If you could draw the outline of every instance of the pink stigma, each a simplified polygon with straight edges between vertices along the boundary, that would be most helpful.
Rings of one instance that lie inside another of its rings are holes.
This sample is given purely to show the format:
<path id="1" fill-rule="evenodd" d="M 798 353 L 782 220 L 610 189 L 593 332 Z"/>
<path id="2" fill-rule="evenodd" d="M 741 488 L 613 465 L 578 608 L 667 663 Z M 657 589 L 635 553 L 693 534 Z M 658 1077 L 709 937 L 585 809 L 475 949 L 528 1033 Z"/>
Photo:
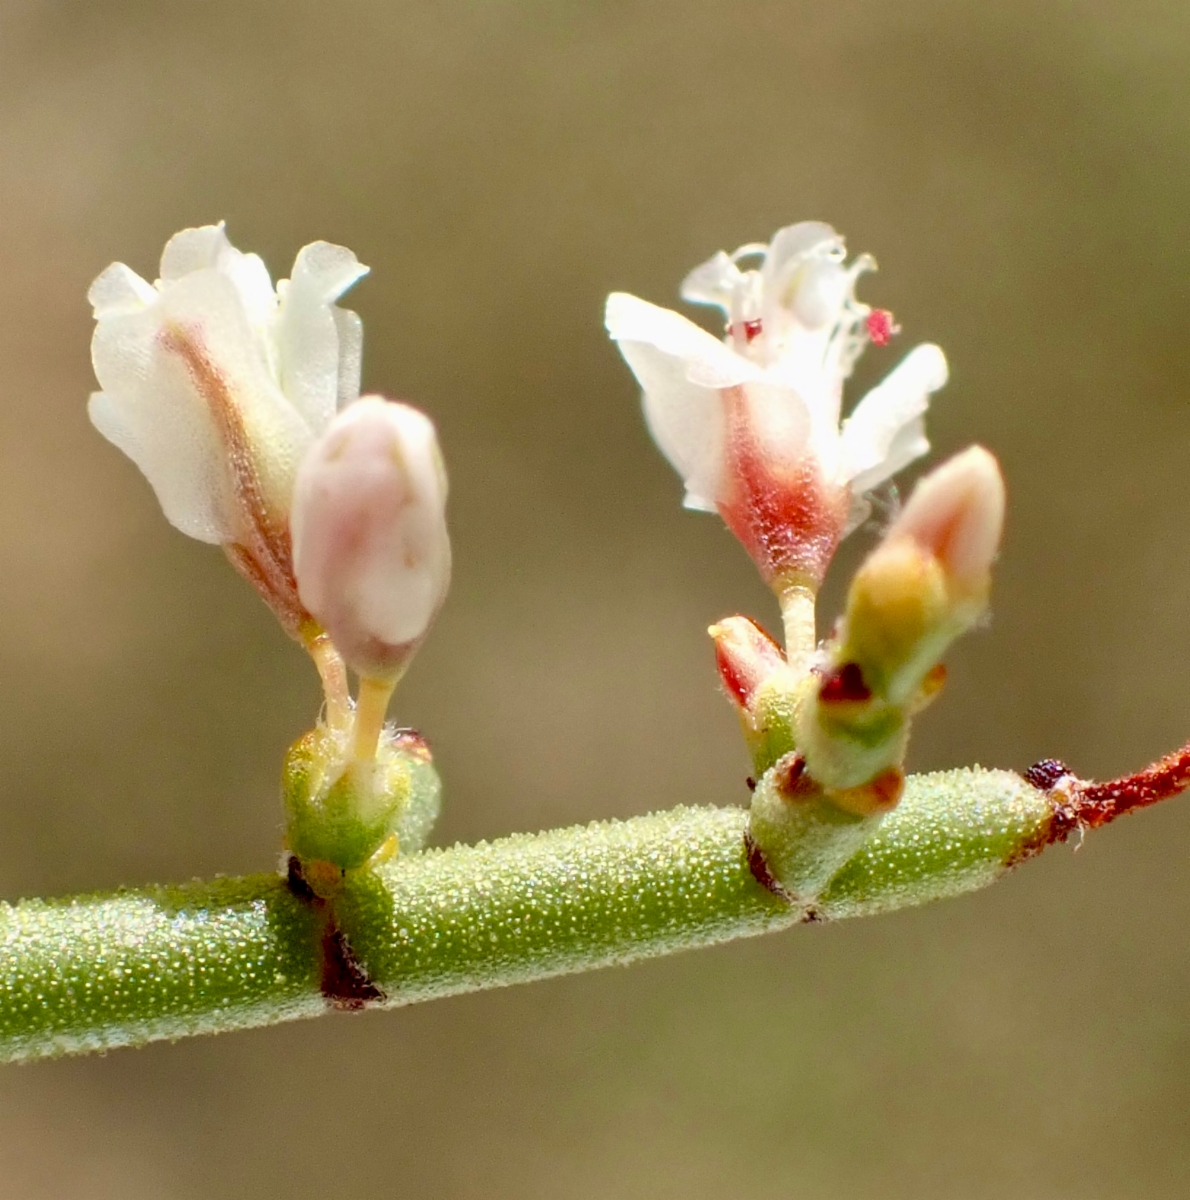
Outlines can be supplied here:
<path id="1" fill-rule="evenodd" d="M 894 323 L 892 311 L 882 309 L 873 309 L 866 320 L 868 334 L 873 344 L 880 347 L 887 346 L 893 336 L 900 332 L 900 327 Z"/>

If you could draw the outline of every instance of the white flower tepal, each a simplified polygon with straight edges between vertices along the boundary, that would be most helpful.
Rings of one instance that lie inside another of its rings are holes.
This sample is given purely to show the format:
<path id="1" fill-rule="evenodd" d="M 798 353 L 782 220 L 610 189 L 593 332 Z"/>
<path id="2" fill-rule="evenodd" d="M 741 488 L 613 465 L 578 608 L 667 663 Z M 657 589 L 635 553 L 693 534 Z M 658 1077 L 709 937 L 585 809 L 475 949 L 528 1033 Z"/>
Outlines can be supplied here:
<path id="1" fill-rule="evenodd" d="M 827 224 L 805 222 L 780 230 L 769 245 L 749 244 L 728 255 L 722 251 L 689 274 L 680 291 L 686 300 L 720 306 L 728 321 L 723 341 L 676 313 L 619 292 L 608 297 L 605 325 L 641 384 L 646 421 L 657 443 L 685 481 L 687 507 L 719 512 L 752 554 L 770 584 L 817 584 L 840 538 L 863 510 L 863 495 L 929 449 L 922 422 L 930 394 L 946 383 L 947 367 L 942 351 L 934 345 L 919 345 L 840 422 L 844 382 L 868 342 L 884 344 L 895 330 L 888 313 L 861 304 L 854 297 L 855 279 L 876 264 L 866 255 L 847 266 L 843 241 Z"/>
<path id="2" fill-rule="evenodd" d="M 311 450 L 298 474 L 291 517 L 296 575 L 303 604 L 324 627 L 350 667 L 366 678 L 389 679 L 402 671 L 444 600 L 450 581 L 451 553 L 445 518 L 447 481 L 432 422 L 416 408 L 367 396 L 339 415 Z"/>
<path id="3" fill-rule="evenodd" d="M 320 242 L 299 252 L 290 279 L 274 286 L 261 259 L 232 247 L 221 224 L 180 231 L 164 248 L 158 281 L 151 286 L 123 264 L 113 264 L 97 278 L 89 293 L 97 322 L 91 350 L 101 391 L 92 396 L 88 412 L 99 431 L 132 459 L 148 478 L 168 519 L 185 534 L 224 546 L 235 564 L 263 594 L 293 634 L 304 620 L 293 584 L 288 517 L 297 465 L 340 408 L 358 397 L 362 329 L 357 315 L 335 307 L 334 301 L 367 271 L 349 250 Z"/>

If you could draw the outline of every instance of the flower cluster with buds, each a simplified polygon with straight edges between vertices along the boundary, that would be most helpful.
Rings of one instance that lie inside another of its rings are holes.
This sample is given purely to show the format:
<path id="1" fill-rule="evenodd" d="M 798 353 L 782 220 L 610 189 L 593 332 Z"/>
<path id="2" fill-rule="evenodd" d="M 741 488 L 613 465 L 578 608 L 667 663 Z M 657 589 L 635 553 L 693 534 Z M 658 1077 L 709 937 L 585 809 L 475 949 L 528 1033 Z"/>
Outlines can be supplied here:
<path id="1" fill-rule="evenodd" d="M 884 346 L 899 329 L 886 310 L 874 310 L 855 299 L 856 281 L 876 264 L 865 254 L 848 264 L 843 239 L 825 223 L 805 222 L 780 229 L 770 242 L 718 253 L 691 272 L 680 287 L 683 299 L 722 308 L 727 327 L 721 340 L 675 312 L 619 292 L 607 298 L 606 326 L 641 386 L 646 421 L 659 447 L 684 480 L 686 507 L 717 512 L 745 547 L 782 605 L 785 649 L 746 616 L 727 617 L 710 628 L 724 689 L 738 711 L 754 766 L 750 862 L 762 883 L 809 907 L 838 868 L 900 799 L 910 718 L 935 696 L 944 678 L 940 658 L 952 640 L 978 622 L 986 608 L 1003 519 L 1004 490 L 996 461 L 984 450 L 972 447 L 925 478 L 852 582 L 845 614 L 825 644 L 816 639 L 815 597 L 837 546 L 868 512 L 867 494 L 928 450 L 923 421 L 930 395 L 947 381 L 947 361 L 937 345 L 919 344 L 841 420 L 844 383 L 867 344 Z"/>
<path id="2" fill-rule="evenodd" d="M 711 626 L 721 679 L 739 715 L 754 767 L 750 858 L 761 881 L 807 906 L 901 796 L 909 722 L 942 686 L 941 655 L 986 609 L 1005 505 L 998 465 L 986 451 L 972 447 L 925 478 L 851 583 L 845 612 L 826 642 L 817 639 L 815 597 L 836 548 L 867 510 L 867 493 L 929 449 L 922 420 L 931 394 L 947 380 L 946 359 L 936 345 L 918 345 L 843 418 L 843 387 L 860 352 L 897 334 L 891 314 L 856 300 L 856 281 L 876 264 L 866 254 L 847 264 L 843 239 L 824 223 L 804 222 L 701 264 L 681 285 L 685 299 L 722 308 L 728 324 L 721 340 L 679 315 L 623 293 L 609 296 L 605 323 L 641 385 L 648 428 L 685 483 L 687 507 L 717 511 L 746 548 L 782 605 L 785 647 L 742 615 Z M 391 694 L 445 599 L 451 572 L 446 475 L 430 419 L 407 405 L 359 394 L 362 323 L 336 302 L 367 270 L 348 249 L 319 242 L 300 250 L 289 278 L 274 286 L 261 259 L 232 247 L 221 225 L 185 230 L 168 241 L 154 285 L 115 263 L 93 284 L 95 370 L 102 389 L 90 399 L 91 420 L 145 473 L 170 521 L 192 537 L 218 544 L 315 660 L 325 687 L 326 717 L 291 749 L 284 774 L 289 848 L 314 894 L 330 898 L 346 876 L 421 843 L 437 810 L 437 781 L 422 739 L 384 725 Z M 360 678 L 354 701 L 349 693 L 348 668 Z"/>
<path id="3" fill-rule="evenodd" d="M 168 241 L 153 285 L 119 262 L 99 275 L 89 293 L 96 321 L 91 357 L 101 390 L 91 397 L 89 412 L 95 427 L 143 470 L 171 524 L 194 538 L 219 545 L 318 665 L 326 693 L 327 720 L 295 747 L 286 773 L 291 845 L 315 846 L 334 868 L 351 869 L 395 848 L 394 834 L 402 820 L 413 842 L 425 836 L 425 813 L 437 803 L 437 789 L 415 784 L 428 760 L 424 743 L 384 728 L 390 694 L 444 601 L 450 578 L 450 546 L 445 522 L 446 478 L 433 424 L 411 406 L 360 395 L 362 325 L 358 316 L 335 303 L 367 270 L 349 249 L 318 241 L 299 251 L 289 279 L 273 284 L 261 258 L 235 249 L 221 224 L 183 230 Z M 348 694 L 347 667 L 360 677 L 357 702 Z"/>

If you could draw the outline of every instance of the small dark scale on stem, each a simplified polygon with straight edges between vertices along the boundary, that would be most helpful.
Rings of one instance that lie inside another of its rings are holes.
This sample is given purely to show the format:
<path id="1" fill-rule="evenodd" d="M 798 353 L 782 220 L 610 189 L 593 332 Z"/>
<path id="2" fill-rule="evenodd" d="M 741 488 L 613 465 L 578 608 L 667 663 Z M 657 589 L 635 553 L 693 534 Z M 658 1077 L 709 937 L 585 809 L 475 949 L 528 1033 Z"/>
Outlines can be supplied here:
<path id="1" fill-rule="evenodd" d="M 1057 784 L 1058 780 L 1071 774 L 1070 770 L 1062 761 L 1055 759 L 1044 759 L 1034 764 L 1024 772 L 1023 777 L 1030 785 L 1042 791 L 1049 791 Z"/>
<path id="2" fill-rule="evenodd" d="M 791 905 L 796 903 L 795 899 L 772 874 L 762 849 L 749 832 L 745 832 L 744 840 L 749 870 L 759 884 L 773 894 Z"/>
<path id="3" fill-rule="evenodd" d="M 291 894 L 300 900 L 313 903 L 318 899 L 302 873 L 300 860 L 296 856 L 290 855 L 287 860 L 286 867 L 286 885 Z"/>
<path id="4" fill-rule="evenodd" d="M 820 790 L 818 785 L 806 772 L 806 760 L 799 753 L 786 763 L 777 764 L 779 773 L 777 780 L 778 789 L 784 798 L 791 801 L 819 794 Z"/>
<path id="5" fill-rule="evenodd" d="M 331 1006 L 340 1011 L 360 1011 L 369 1003 L 384 1000 L 386 995 L 370 978 L 354 954 L 336 918 L 333 901 L 319 898 L 305 877 L 300 860 L 295 856 L 289 856 L 286 866 L 286 885 L 291 894 L 311 906 L 323 918 L 319 936 L 320 992 Z"/>
<path id="6" fill-rule="evenodd" d="M 801 910 L 800 918 L 803 923 L 821 923 L 824 919 L 818 910 L 792 893 L 775 878 L 770 869 L 763 851 L 750 832 L 745 832 L 744 841 L 748 866 L 752 875 L 760 885 L 792 907 Z"/>
<path id="7" fill-rule="evenodd" d="M 360 1011 L 369 1003 L 385 999 L 385 993 L 373 983 L 362 966 L 355 957 L 343 933 L 332 914 L 326 923 L 321 942 L 322 964 L 320 987 L 322 994 L 333 1007 L 341 1011 Z"/>

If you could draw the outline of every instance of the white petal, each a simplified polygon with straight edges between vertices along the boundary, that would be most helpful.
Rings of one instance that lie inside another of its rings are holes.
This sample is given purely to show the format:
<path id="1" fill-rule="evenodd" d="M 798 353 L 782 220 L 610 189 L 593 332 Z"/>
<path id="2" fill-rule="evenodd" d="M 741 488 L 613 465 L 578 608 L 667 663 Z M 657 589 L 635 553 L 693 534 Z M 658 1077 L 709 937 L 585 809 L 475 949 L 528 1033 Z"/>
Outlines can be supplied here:
<path id="1" fill-rule="evenodd" d="M 790 307 L 796 319 L 805 327 L 812 330 L 821 329 L 838 321 L 844 304 L 850 293 L 853 281 L 851 272 L 840 263 L 827 260 L 807 264 L 798 280 L 790 302 Z"/>
<path id="2" fill-rule="evenodd" d="M 300 283 L 301 288 L 324 303 L 329 303 L 337 299 L 357 281 L 369 272 L 370 268 L 361 263 L 350 249 L 320 240 L 303 247 L 296 257 L 291 277 L 291 286 Z"/>
<path id="3" fill-rule="evenodd" d="M 202 349 L 233 407 L 231 418 L 243 428 L 263 503 L 274 513 L 286 512 L 297 465 L 312 439 L 308 429 L 276 387 L 244 311 L 241 296 L 232 281 L 215 269 L 202 269 L 172 283 L 153 304 L 139 311 L 104 317 L 97 326 L 92 345 L 93 364 L 103 392 L 91 401 L 91 417 L 100 431 L 133 459 L 149 479 L 168 519 L 183 532 L 205 541 L 225 542 L 237 539 L 241 511 L 232 488 L 228 453 L 210 394 L 205 394 L 167 338 L 171 331 Z"/>
<path id="4" fill-rule="evenodd" d="M 126 391 L 116 395 L 102 391 L 91 394 L 87 412 L 97 431 L 124 453 L 139 467 L 148 479 L 168 520 L 183 533 L 202 541 L 215 544 L 227 541 L 230 522 L 225 510 L 227 503 L 221 465 L 215 461 L 219 450 L 211 429 L 189 411 L 189 406 L 179 409 L 171 396 L 163 396 L 164 410 L 154 421 L 145 420 L 144 405 L 129 399 Z"/>
<path id="5" fill-rule="evenodd" d="M 684 279 L 678 292 L 681 298 L 691 303 L 707 304 L 719 307 L 730 313 L 732 294 L 744 275 L 730 256 L 721 250 L 713 257 L 692 270 Z"/>
<path id="6" fill-rule="evenodd" d="M 278 373 L 283 391 L 316 433 L 327 427 L 337 409 L 358 398 L 363 326 L 355 314 L 336 308 L 332 302 L 368 271 L 350 250 L 321 241 L 303 248 L 296 258 L 291 278 L 283 289 L 277 328 Z"/>
<path id="7" fill-rule="evenodd" d="M 688 489 L 683 496 L 682 507 L 690 511 L 716 513 L 718 509 L 715 502 Z"/>
<path id="8" fill-rule="evenodd" d="M 883 466 L 883 478 L 877 478 L 873 483 L 866 483 L 860 477 L 860 487 L 866 490 L 878 485 L 902 470 L 911 463 L 929 452 L 930 444 L 925 431 L 924 414 L 907 423 L 898 431 L 889 447 Z"/>
<path id="9" fill-rule="evenodd" d="M 749 428 L 758 445 L 762 448 L 766 463 L 777 470 L 792 468 L 803 458 L 809 445 L 812 425 L 810 413 L 797 392 L 781 383 L 752 381 L 745 385 L 749 414 Z"/>
<path id="10" fill-rule="evenodd" d="M 685 506 L 712 512 L 723 491 L 725 420 L 721 390 L 758 374 L 755 368 L 684 317 L 622 293 L 612 294 L 607 301 L 606 325 L 642 388 L 644 413 L 651 435 L 686 484 Z"/>
<path id="11" fill-rule="evenodd" d="M 123 263 L 113 263 L 96 278 L 88 292 L 87 298 L 93 309 L 95 319 L 114 314 L 139 310 L 156 299 L 157 293 L 153 287 Z"/>
<path id="12" fill-rule="evenodd" d="M 355 312 L 335 306 L 331 309 L 339 339 L 339 350 L 337 406 L 340 411 L 359 398 L 360 392 L 362 368 L 363 331 L 362 319 Z"/>
<path id="13" fill-rule="evenodd" d="M 685 378 L 706 389 L 730 387 L 761 374 L 758 368 L 703 329 L 680 314 L 624 293 L 613 293 L 608 297 L 604 324 L 615 341 L 649 344 L 666 356 L 681 360 L 685 365 Z"/>
<path id="14" fill-rule="evenodd" d="M 243 253 L 231 244 L 226 235 L 224 223 L 182 230 L 170 239 L 163 252 L 160 265 L 160 284 L 169 285 L 196 271 L 215 269 L 231 280 L 240 294 L 243 307 L 252 325 L 261 329 L 267 323 L 277 301 L 267 268 L 258 255 Z"/>
<path id="15" fill-rule="evenodd" d="M 660 449 L 681 477 L 686 487 L 685 507 L 713 512 L 723 491 L 725 436 L 724 409 L 720 391 L 691 383 L 685 376 L 685 363 L 679 358 L 665 354 L 654 346 L 643 342 L 621 341 L 620 350 L 641 386 L 643 410 L 648 429 Z"/>
<path id="16" fill-rule="evenodd" d="M 845 253 L 844 241 L 829 224 L 815 221 L 804 221 L 781 229 L 772 237 L 761 271 L 766 289 L 779 287 L 780 281 L 796 268 L 799 263 L 812 257 L 840 261 Z"/>
<path id="17" fill-rule="evenodd" d="M 216 268 L 233 282 L 240 296 L 241 303 L 252 327 L 262 336 L 270 323 L 277 307 L 277 297 L 267 267 L 259 256 L 253 253 L 245 254 L 229 244 L 219 258 Z"/>
<path id="18" fill-rule="evenodd" d="M 851 497 L 848 515 L 843 530 L 843 536 L 847 537 L 864 523 L 872 513 L 872 505 L 868 497 L 861 493 L 855 493 Z"/>
<path id="19" fill-rule="evenodd" d="M 160 263 L 160 278 L 162 282 L 170 282 L 194 271 L 215 267 L 221 255 L 230 245 L 224 230 L 224 223 L 182 230 L 170 238 L 163 251 Z"/>
<path id="20" fill-rule="evenodd" d="M 944 385 L 947 378 L 946 360 L 939 346 L 926 344 L 917 347 L 875 388 L 867 394 L 843 425 L 841 479 L 850 482 L 853 491 L 860 492 L 878 485 L 928 449 L 921 420 L 928 406 L 929 395 Z"/>

